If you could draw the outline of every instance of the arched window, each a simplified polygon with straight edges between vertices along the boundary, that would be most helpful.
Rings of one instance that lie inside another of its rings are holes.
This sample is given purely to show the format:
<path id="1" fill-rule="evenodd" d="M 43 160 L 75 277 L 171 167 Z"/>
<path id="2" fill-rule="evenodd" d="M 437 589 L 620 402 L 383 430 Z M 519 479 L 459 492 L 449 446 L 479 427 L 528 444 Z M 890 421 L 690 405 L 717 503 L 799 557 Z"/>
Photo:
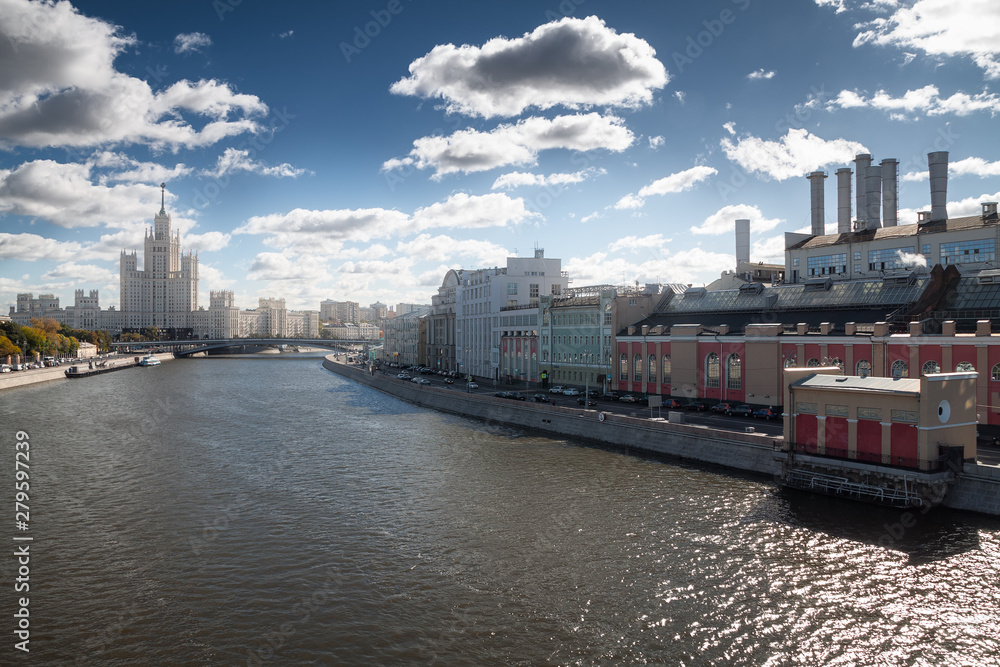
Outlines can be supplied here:
<path id="1" fill-rule="evenodd" d="M 656 355 L 650 354 L 648 357 L 648 382 L 655 383 L 657 378 Z"/>
<path id="2" fill-rule="evenodd" d="M 832 366 L 839 367 L 843 374 L 845 366 L 843 361 L 839 358 L 835 358 L 830 362 Z"/>
<path id="3" fill-rule="evenodd" d="M 955 370 L 957 372 L 971 372 L 975 371 L 975 366 L 970 362 L 964 361 L 957 364 Z"/>
<path id="4" fill-rule="evenodd" d="M 669 385 L 671 382 L 671 359 L 669 355 L 664 355 L 662 365 L 663 380 L 662 381 L 664 385 Z M 1000 368 L 1000 365 L 997 366 Z"/>
<path id="5" fill-rule="evenodd" d="M 856 365 L 856 375 L 863 377 L 868 377 L 871 372 L 871 365 L 870 361 L 866 360 L 859 360 Z"/>
<path id="6" fill-rule="evenodd" d="M 805 366 L 810 367 L 819 367 L 820 363 L 818 359 L 814 358 L 810 358 Z"/>
<path id="7" fill-rule="evenodd" d="M 992 381 L 1000 381 L 1000 363 L 993 366 L 991 373 L 991 377 Z"/>
<path id="8" fill-rule="evenodd" d="M 734 353 L 727 358 L 727 388 L 733 390 L 741 389 L 742 384 L 741 363 L 740 357 Z"/>
<path id="9" fill-rule="evenodd" d="M 935 361 L 931 360 L 924 363 L 921 370 L 921 375 L 926 375 L 937 374 L 941 372 L 939 364 Z"/>
<path id="10" fill-rule="evenodd" d="M 785 368 L 794 367 L 796 362 L 796 361 L 795 357 L 789 357 L 784 360 L 784 366 Z"/>
<path id="11" fill-rule="evenodd" d="M 638 353 L 634 355 L 633 364 L 634 382 L 642 382 L 642 356 Z"/>
<path id="12" fill-rule="evenodd" d="M 904 378 L 908 377 L 908 366 L 906 362 L 902 360 L 897 360 L 892 363 L 890 371 L 891 377 L 898 378 Z"/>
<path id="13" fill-rule="evenodd" d="M 619 377 L 620 381 L 628 381 L 628 361 L 627 354 L 623 353 L 620 356 L 620 370 Z"/>
<path id="14" fill-rule="evenodd" d="M 705 368 L 705 384 L 706 388 L 718 388 L 720 385 L 720 363 L 719 356 L 713 352 L 706 357 Z"/>

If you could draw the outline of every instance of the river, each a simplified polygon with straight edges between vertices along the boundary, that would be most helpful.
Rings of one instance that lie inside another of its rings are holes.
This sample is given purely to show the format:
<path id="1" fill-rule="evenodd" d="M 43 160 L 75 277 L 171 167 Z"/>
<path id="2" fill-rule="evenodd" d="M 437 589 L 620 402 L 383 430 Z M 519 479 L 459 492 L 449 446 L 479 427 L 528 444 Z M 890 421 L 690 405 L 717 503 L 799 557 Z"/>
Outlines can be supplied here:
<path id="1" fill-rule="evenodd" d="M 283 664 L 361 665 L 380 664 L 500 665 L 505 664 L 833 665 L 996 664 L 1000 650 L 1000 520 L 938 509 L 923 515 L 783 491 L 765 479 L 631 455 L 419 409 L 323 370 L 318 356 L 265 356 L 182 360 L 80 380 L 32 386 L 0 393 L 0 488 L 7 489 L 8 539 L 30 535 L 30 593 L 14 593 L 17 557 L 0 560 L 1 662 L 14 664 L 19 597 L 30 596 L 30 656 L 38 664 L 138 665 Z M 14 449 L 18 430 L 28 433 L 30 446 L 30 529 L 22 533 L 14 527 Z"/>

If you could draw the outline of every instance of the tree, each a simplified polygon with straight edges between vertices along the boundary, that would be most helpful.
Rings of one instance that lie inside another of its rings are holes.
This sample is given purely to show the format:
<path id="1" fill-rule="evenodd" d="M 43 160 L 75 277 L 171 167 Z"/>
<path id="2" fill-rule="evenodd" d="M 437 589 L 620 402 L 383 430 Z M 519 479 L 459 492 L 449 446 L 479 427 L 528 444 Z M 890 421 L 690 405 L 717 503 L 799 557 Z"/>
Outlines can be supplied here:
<path id="1" fill-rule="evenodd" d="M 9 338 L 4 335 L 0 335 L 0 358 L 21 354 L 21 348 L 13 344 Z"/>

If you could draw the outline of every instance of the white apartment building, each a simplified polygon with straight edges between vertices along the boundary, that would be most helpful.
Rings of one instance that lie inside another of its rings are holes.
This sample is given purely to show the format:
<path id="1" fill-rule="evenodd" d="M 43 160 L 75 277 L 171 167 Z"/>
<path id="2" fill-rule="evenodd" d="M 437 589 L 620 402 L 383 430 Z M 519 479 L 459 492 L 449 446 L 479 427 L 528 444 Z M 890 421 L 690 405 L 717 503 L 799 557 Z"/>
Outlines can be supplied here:
<path id="1" fill-rule="evenodd" d="M 537 337 L 540 295 L 562 295 L 568 287 L 569 278 L 561 269 L 561 259 L 545 259 L 543 249 L 536 249 L 533 258 L 509 257 L 506 267 L 463 271 L 456 293 L 456 362 L 461 373 L 479 378 L 498 379 L 500 375 L 501 335 L 503 328 L 516 327 L 523 337 Z M 538 377 L 528 377 L 534 382 Z"/>
<path id="2" fill-rule="evenodd" d="M 155 325 L 161 329 L 194 329 L 196 324 L 193 313 L 198 310 L 198 256 L 193 253 L 181 253 L 180 232 L 172 233 L 170 215 L 165 211 L 162 192 L 166 185 L 161 184 L 161 210 L 155 215 L 153 229 L 145 233 L 143 269 L 139 270 L 136 252 L 126 253 L 123 249 L 120 259 L 120 309 L 122 313 L 122 327 L 135 330 Z"/>

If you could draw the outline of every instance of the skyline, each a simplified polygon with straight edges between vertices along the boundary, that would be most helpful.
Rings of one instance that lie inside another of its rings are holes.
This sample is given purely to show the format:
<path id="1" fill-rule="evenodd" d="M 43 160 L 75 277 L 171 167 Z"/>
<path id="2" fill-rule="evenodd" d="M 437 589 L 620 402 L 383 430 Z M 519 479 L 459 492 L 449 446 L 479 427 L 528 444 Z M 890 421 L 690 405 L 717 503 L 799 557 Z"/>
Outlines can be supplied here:
<path id="1" fill-rule="evenodd" d="M 14 305 L 17 292 L 54 293 L 68 304 L 75 289 L 100 289 L 102 308 L 118 304 L 119 251 L 138 251 L 160 203 L 160 182 L 184 251 L 196 250 L 200 259 L 199 304 L 207 307 L 209 290 L 233 290 L 241 308 L 270 296 L 285 298 L 289 308 L 314 308 L 322 300 L 427 304 L 448 270 L 504 266 L 508 256 L 530 256 L 535 246 L 562 262 L 574 285 L 644 282 L 708 283 L 735 266 L 734 219 L 751 219 L 751 260 L 783 262 L 783 233 L 809 230 L 809 171 L 826 170 L 826 229 L 836 230 L 835 169 L 849 166 L 858 151 L 899 160 L 899 224 L 911 224 L 930 203 L 925 154 L 949 151 L 948 213 L 952 217 L 979 213 L 979 202 L 1000 200 L 1000 138 L 995 119 L 1000 68 L 1000 6 L 980 0 L 953 7 L 939 0 L 869 4 L 842 0 L 771 4 L 736 0 L 680 7 L 582 0 L 427 6 L 407 0 L 266 8 L 228 0 L 153 6 L 81 2 L 46 5 L 0 0 L 0 307 Z"/>

